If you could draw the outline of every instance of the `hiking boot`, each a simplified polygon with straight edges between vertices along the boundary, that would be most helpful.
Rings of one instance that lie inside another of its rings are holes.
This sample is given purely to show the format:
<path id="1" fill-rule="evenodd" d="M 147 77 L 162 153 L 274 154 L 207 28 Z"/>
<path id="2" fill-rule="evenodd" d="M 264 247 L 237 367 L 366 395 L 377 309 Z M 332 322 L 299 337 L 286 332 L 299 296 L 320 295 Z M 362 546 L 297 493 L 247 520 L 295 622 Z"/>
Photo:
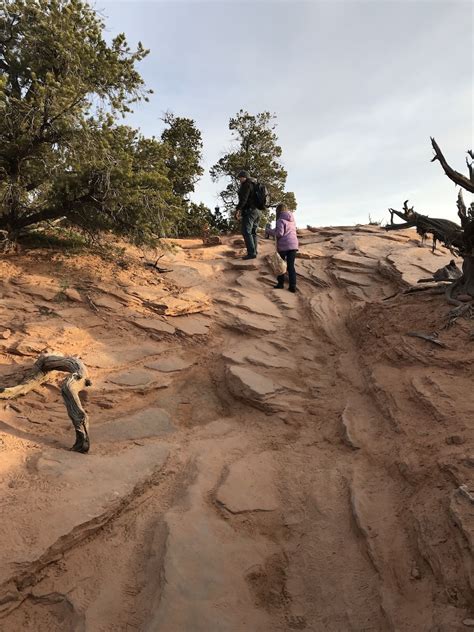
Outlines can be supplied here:
<path id="1" fill-rule="evenodd" d="M 290 287 L 288 288 L 290 292 L 295 293 L 296 293 L 296 287 Z"/>
<path id="2" fill-rule="evenodd" d="M 273 289 L 284 289 L 284 285 L 279 283 L 277 283 L 274 287 Z"/>

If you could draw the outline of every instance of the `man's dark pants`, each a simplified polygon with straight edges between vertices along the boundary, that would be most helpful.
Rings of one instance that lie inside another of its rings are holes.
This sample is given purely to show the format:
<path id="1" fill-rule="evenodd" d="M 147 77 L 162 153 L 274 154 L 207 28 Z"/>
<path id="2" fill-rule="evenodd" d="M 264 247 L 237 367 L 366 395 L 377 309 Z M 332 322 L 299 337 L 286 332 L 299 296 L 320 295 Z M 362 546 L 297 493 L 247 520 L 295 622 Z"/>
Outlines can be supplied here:
<path id="1" fill-rule="evenodd" d="M 257 256 L 257 232 L 259 224 L 260 212 L 258 209 L 249 209 L 242 213 L 242 234 L 246 245 L 248 256 Z"/>

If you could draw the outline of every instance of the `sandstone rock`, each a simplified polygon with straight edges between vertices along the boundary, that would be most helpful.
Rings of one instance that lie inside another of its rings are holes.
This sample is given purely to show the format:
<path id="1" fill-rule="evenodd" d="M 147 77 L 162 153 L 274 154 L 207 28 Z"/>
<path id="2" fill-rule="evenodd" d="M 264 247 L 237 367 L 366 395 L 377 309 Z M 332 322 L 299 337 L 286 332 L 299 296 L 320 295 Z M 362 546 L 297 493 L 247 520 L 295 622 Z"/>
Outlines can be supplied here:
<path id="1" fill-rule="evenodd" d="M 150 341 L 145 344 L 139 344 L 125 345 L 118 339 L 112 338 L 104 341 L 101 346 L 86 350 L 81 356 L 88 367 L 107 368 L 119 367 L 163 353 L 168 348 L 166 343 L 154 343 Z"/>
<path id="2" fill-rule="evenodd" d="M 162 299 L 165 305 L 164 314 L 171 316 L 175 316 L 198 313 L 209 309 L 210 301 L 208 296 L 202 292 L 192 289 L 191 289 L 176 297 L 170 296 Z"/>
<path id="3" fill-rule="evenodd" d="M 159 598 L 152 603 L 150 617 L 143 632 L 244 632 L 263 632 L 273 629 L 268 615 L 263 608 L 256 608 L 252 595 L 245 580 L 245 574 L 252 565 L 262 563 L 266 554 L 265 545 L 236 530 L 208 507 L 209 492 L 218 482 L 219 472 L 214 472 L 211 464 L 206 461 L 202 465 L 198 464 L 198 476 L 181 503 L 165 514 L 166 530 L 166 542 L 162 573 L 166 578 Z M 160 535 L 157 531 L 156 556 L 157 560 L 161 559 L 163 547 L 160 543 Z"/>
<path id="4" fill-rule="evenodd" d="M 0 338 L 7 340 L 8 339 L 11 337 L 12 333 L 10 329 L 4 329 L 4 330 L 0 332 Z"/>
<path id="5" fill-rule="evenodd" d="M 138 439 L 154 437 L 166 435 L 171 433 L 175 430 L 168 412 L 160 408 L 149 408 L 119 419 L 101 424 L 92 431 L 93 441 L 117 441 Z"/>
<path id="6" fill-rule="evenodd" d="M 245 343 L 234 348 L 226 350 L 221 355 L 226 359 L 239 364 L 246 362 L 258 366 L 262 366 L 270 368 L 294 368 L 294 362 L 289 354 L 279 352 L 274 346 L 259 340 L 257 343 Z"/>
<path id="7" fill-rule="evenodd" d="M 173 325 L 180 331 L 185 334 L 190 336 L 199 335 L 207 335 L 209 330 L 210 324 L 207 320 L 197 315 L 189 315 L 187 316 L 183 316 L 173 317 Z"/>
<path id="8" fill-rule="evenodd" d="M 109 296 L 105 295 L 106 296 L 100 296 L 93 299 L 94 303 L 97 307 L 100 307 L 111 310 L 116 311 L 123 309 L 123 304 L 117 300 Z"/>
<path id="9" fill-rule="evenodd" d="M 72 306 L 67 308 L 55 310 L 55 313 L 63 319 L 69 322 L 76 324 L 81 327 L 87 329 L 104 325 L 104 320 L 98 316 L 91 310 L 84 307 L 74 307 Z"/>
<path id="10" fill-rule="evenodd" d="M 166 273 L 166 278 L 179 286 L 188 288 L 203 285 L 203 277 L 197 269 L 187 266 L 182 266 L 178 265 L 173 267 L 173 271 Z"/>
<path id="11" fill-rule="evenodd" d="M 235 260 L 231 260 L 227 263 L 231 269 L 238 270 L 258 270 L 260 266 L 258 260 L 259 259 L 246 260 L 240 259 Z"/>
<path id="12" fill-rule="evenodd" d="M 133 320 L 129 320 L 130 323 L 142 329 L 155 333 L 160 333 L 174 334 L 176 330 L 173 326 L 162 320 L 157 318 L 140 318 Z"/>
<path id="13" fill-rule="evenodd" d="M 226 318 L 225 323 L 228 327 L 239 330 L 243 333 L 268 333 L 276 331 L 276 326 L 269 318 L 257 314 L 253 314 L 237 308 L 228 307 L 223 309 L 222 312 Z"/>
<path id="14" fill-rule="evenodd" d="M 216 500 L 232 513 L 238 513 L 256 511 L 273 511 L 279 508 L 278 494 L 275 484 L 275 466 L 271 452 L 265 452 L 248 456 L 230 465 L 228 475 L 224 482 L 219 488 L 216 495 Z"/>
<path id="15" fill-rule="evenodd" d="M 72 288 L 66 288 L 63 293 L 70 300 L 74 302 L 82 302 L 82 298 L 80 294 L 76 289 Z"/>
<path id="16" fill-rule="evenodd" d="M 15 502 L 7 508 L 9 519 L 2 526 L 3 535 L 10 544 L 8 550 L 2 550 L 2 564 L 0 568 L 0 585 L 23 570 L 28 574 L 30 566 L 43 556 L 42 564 L 47 564 L 49 559 L 72 547 L 108 522 L 120 506 L 133 492 L 135 488 L 154 478 L 163 467 L 168 457 L 168 450 L 163 446 L 154 444 L 141 447 L 133 447 L 112 455 L 78 454 L 62 449 L 45 449 L 36 457 L 30 458 L 29 469 L 35 475 L 36 483 L 34 501 L 29 486 L 15 490 Z M 53 495 L 50 491 L 52 483 L 56 487 Z M 22 562 L 20 570 L 18 561 Z"/>
<path id="17" fill-rule="evenodd" d="M 284 389 L 268 378 L 248 368 L 236 365 L 227 367 L 226 374 L 227 383 L 230 390 L 236 398 L 244 400 L 256 407 L 265 410 L 273 410 L 274 407 L 269 399 Z"/>
<path id="18" fill-rule="evenodd" d="M 115 375 L 110 376 L 107 381 L 117 385 L 131 387 L 141 386 L 141 387 L 150 385 L 154 380 L 155 376 L 148 371 L 138 368 L 139 369 L 134 369 Z"/>
<path id="19" fill-rule="evenodd" d="M 177 356 L 172 356 L 164 358 L 148 364 L 145 367 L 162 372 L 173 372 L 180 371 L 193 365 L 194 361 L 190 360 L 186 360 Z"/>
<path id="20" fill-rule="evenodd" d="M 355 435 L 355 430 L 357 423 L 355 419 L 356 412 L 349 406 L 347 404 L 341 416 L 342 427 L 343 431 L 343 440 L 345 444 L 349 447 L 353 449 L 359 449 L 360 447 L 359 443 Z"/>
<path id="21" fill-rule="evenodd" d="M 237 305 L 242 308 L 252 313 L 259 314 L 275 318 L 281 318 L 281 313 L 278 307 L 261 292 L 261 290 L 243 289 L 233 289 L 233 294 L 239 298 Z"/>

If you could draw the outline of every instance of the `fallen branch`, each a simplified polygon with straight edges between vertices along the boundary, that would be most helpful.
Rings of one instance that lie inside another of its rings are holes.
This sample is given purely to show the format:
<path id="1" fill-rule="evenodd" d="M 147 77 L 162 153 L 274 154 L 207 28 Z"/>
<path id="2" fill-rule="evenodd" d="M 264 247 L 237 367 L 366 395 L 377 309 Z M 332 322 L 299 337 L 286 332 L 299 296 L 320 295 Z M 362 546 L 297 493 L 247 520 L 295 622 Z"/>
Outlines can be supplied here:
<path id="1" fill-rule="evenodd" d="M 156 262 L 153 262 L 145 261 L 145 266 L 150 267 L 154 269 L 160 273 L 165 273 L 170 272 L 173 270 L 171 269 L 163 268 L 158 266 L 158 262 L 161 257 L 159 257 Z"/>
<path id="2" fill-rule="evenodd" d="M 413 337 L 419 338 L 430 342 L 434 344 L 443 348 L 447 348 L 447 347 L 443 342 L 439 341 L 435 335 L 431 335 L 415 332 L 408 332 L 407 335 Z"/>
<path id="3" fill-rule="evenodd" d="M 9 400 L 26 394 L 45 381 L 49 372 L 58 371 L 66 372 L 72 374 L 64 380 L 61 389 L 62 396 L 69 416 L 75 429 L 76 440 L 71 450 L 83 453 L 88 453 L 90 446 L 88 431 L 88 417 L 82 406 L 78 393 L 86 387 L 91 386 L 91 382 L 88 376 L 87 369 L 79 358 L 49 355 L 41 355 L 35 363 L 30 373 L 25 381 L 13 387 L 0 387 L 0 399 Z"/>

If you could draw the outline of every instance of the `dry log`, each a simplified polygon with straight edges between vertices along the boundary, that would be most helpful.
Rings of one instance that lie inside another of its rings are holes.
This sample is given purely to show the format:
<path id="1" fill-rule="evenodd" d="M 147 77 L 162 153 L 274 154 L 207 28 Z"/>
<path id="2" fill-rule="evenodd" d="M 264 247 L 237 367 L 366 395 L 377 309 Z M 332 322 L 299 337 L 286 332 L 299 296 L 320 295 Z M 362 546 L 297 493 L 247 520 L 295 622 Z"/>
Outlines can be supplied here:
<path id="1" fill-rule="evenodd" d="M 79 394 L 85 387 L 92 386 L 86 368 L 79 358 L 72 357 L 49 355 L 41 355 L 35 363 L 23 382 L 13 387 L 0 387 L 0 399 L 10 400 L 26 394 L 34 388 L 43 383 L 51 371 L 60 371 L 70 373 L 63 383 L 61 389 L 62 396 L 69 416 L 75 429 L 76 440 L 71 450 L 83 453 L 88 453 L 90 446 L 88 429 L 89 425 L 88 416 L 82 405 Z"/>

